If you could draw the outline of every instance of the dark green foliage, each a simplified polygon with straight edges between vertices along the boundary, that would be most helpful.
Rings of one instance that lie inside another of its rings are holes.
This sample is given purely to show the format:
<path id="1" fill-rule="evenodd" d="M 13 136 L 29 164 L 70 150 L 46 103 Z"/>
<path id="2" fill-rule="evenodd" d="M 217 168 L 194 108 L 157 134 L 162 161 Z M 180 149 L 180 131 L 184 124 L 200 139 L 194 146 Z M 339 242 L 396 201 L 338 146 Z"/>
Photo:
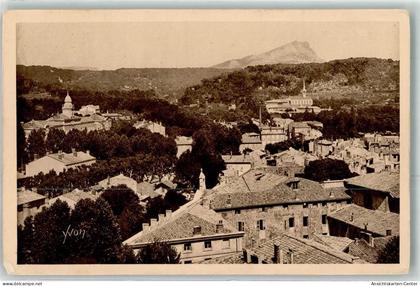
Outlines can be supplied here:
<path id="1" fill-rule="evenodd" d="M 334 139 L 341 138 L 346 139 L 360 136 L 359 131 L 360 133 L 377 132 L 383 132 L 388 131 L 395 132 L 399 132 L 399 107 L 384 105 L 382 106 L 371 106 L 351 107 L 347 109 L 341 109 L 329 111 L 323 111 L 316 115 L 311 113 L 296 114 L 291 117 L 296 121 L 311 120 L 319 121 L 324 124 L 322 132 L 324 138 L 329 138 Z"/>
<path id="2" fill-rule="evenodd" d="M 74 210 L 70 211 L 67 203 L 58 200 L 50 207 L 45 209 L 36 215 L 33 220 L 31 216 L 25 220 L 24 227 L 18 227 L 18 263 L 23 264 L 57 264 L 76 263 L 80 264 L 87 263 L 134 263 L 135 259 L 131 249 L 122 246 L 119 228 L 115 218 L 109 205 L 105 200 L 100 198 L 95 201 L 88 199 L 81 200 L 77 203 Z M 73 231 L 78 231 L 76 235 Z"/>
<path id="3" fill-rule="evenodd" d="M 138 197 L 134 192 L 134 191 L 128 188 L 124 185 L 114 186 L 106 190 L 101 194 L 101 198 L 107 201 L 111 208 L 114 215 L 117 219 L 121 233 L 122 241 L 130 237 L 137 232 L 141 231 L 141 227 L 142 223 L 146 221 L 145 219 L 143 207 L 139 205 L 140 201 Z"/>
<path id="4" fill-rule="evenodd" d="M 242 122 L 238 123 L 238 129 L 240 130 L 241 134 L 248 133 L 260 133 L 260 130 L 258 126 L 252 123 L 252 121 L 248 121 L 247 123 Z"/>
<path id="5" fill-rule="evenodd" d="M 70 210 L 68 204 L 59 200 L 58 200 L 52 206 L 37 214 L 34 219 L 33 226 L 26 223 L 24 231 L 29 234 L 32 232 L 33 237 L 27 238 L 23 240 L 31 240 L 32 242 L 30 249 L 31 254 L 28 260 L 30 263 L 43 264 L 63 263 L 70 253 L 70 250 L 67 244 L 63 243 L 64 238 L 63 233 L 71 223 L 70 220 Z M 33 232 L 29 230 L 32 226 L 33 228 Z"/>
<path id="6" fill-rule="evenodd" d="M 118 186 L 113 186 L 105 191 L 101 194 L 101 198 L 107 201 L 111 208 L 115 216 L 119 216 L 128 205 L 133 204 L 139 204 L 139 200 L 138 196 L 134 192 L 134 191 L 124 185 L 120 185 Z"/>
<path id="7" fill-rule="evenodd" d="M 46 153 L 45 138 L 45 132 L 42 130 L 33 130 L 29 135 L 27 141 L 27 149 L 29 154 L 29 156 L 32 160 L 36 154 L 39 157 L 44 156 Z"/>
<path id="8" fill-rule="evenodd" d="M 76 205 L 71 217 L 71 226 L 75 229 L 81 229 L 85 231 L 85 236 L 71 237 L 69 243 L 72 249 L 70 257 L 72 262 L 76 261 L 73 257 L 96 261 L 96 263 L 120 263 L 121 260 L 122 242 L 118 225 L 116 220 L 108 203 L 104 199 L 100 198 L 95 201 L 88 199 L 81 200 Z"/>
<path id="9" fill-rule="evenodd" d="M 201 168 L 201 164 L 192 152 L 188 150 L 182 154 L 176 163 L 175 168 L 175 172 L 176 176 L 175 181 L 183 185 L 194 188 L 198 188 L 199 181 L 198 180 Z"/>
<path id="10" fill-rule="evenodd" d="M 392 264 L 396 264 L 400 263 L 400 241 L 399 236 L 396 236 L 391 239 L 386 245 L 384 249 L 380 252 L 378 258 L 377 263 Z"/>
<path id="11" fill-rule="evenodd" d="M 266 145 L 265 150 L 272 154 L 278 153 L 290 149 L 288 148 L 293 148 L 297 150 L 304 148 L 307 144 L 307 142 L 302 142 L 301 140 L 297 139 L 292 139 L 288 140 L 276 143 L 270 143 Z"/>
<path id="12" fill-rule="evenodd" d="M 356 175 L 350 171 L 348 165 L 344 161 L 327 158 L 325 159 L 317 160 L 309 162 L 309 163 L 305 168 L 303 177 L 312 180 L 320 182 L 328 180 L 339 180 L 349 178 Z"/>
<path id="13" fill-rule="evenodd" d="M 148 219 L 153 218 L 158 218 L 158 215 L 166 212 L 166 210 L 170 210 L 174 211 L 187 202 L 184 196 L 180 193 L 175 190 L 169 190 L 164 197 L 159 196 L 152 199 L 148 202 L 147 207 L 147 211 L 146 216 Z"/>
<path id="14" fill-rule="evenodd" d="M 225 69 L 205 68 L 123 68 L 115 70 L 100 71 L 88 70 L 77 70 L 63 69 L 47 66 L 29 66 L 17 65 L 16 69 L 17 75 L 17 94 L 23 94 L 67 87 L 71 89 L 83 89 L 92 92 L 99 91 L 104 92 L 116 89 L 121 90 L 128 86 L 132 89 L 151 90 L 153 87 L 159 95 L 167 97 L 174 98 L 180 95 L 186 87 L 199 83 L 201 79 L 212 77 L 225 72 L 230 71 Z M 58 76 L 62 79 L 63 83 L 58 82 Z"/>
<path id="15" fill-rule="evenodd" d="M 17 123 L 17 149 L 17 165 L 18 169 L 22 168 L 23 167 L 25 162 L 27 162 L 28 158 L 27 157 L 28 155 L 25 150 L 26 150 L 26 146 L 27 144 L 24 131 L 22 125 L 19 123 Z"/>
<path id="16" fill-rule="evenodd" d="M 372 58 L 351 58 L 343 60 L 336 60 L 324 63 L 288 64 L 250 66 L 242 70 L 220 75 L 210 79 L 202 80 L 202 84 L 188 87 L 179 102 L 187 105 L 198 101 L 203 103 L 206 97 L 210 103 L 222 103 L 227 104 L 236 103 L 239 112 L 247 113 L 252 116 L 257 117 L 260 103 L 269 98 L 275 98 L 285 95 L 289 96 L 298 95 L 302 87 L 304 77 L 308 85 L 313 82 L 321 85 L 328 82 L 329 89 L 333 82 L 333 91 L 339 93 L 346 87 L 353 87 L 357 90 L 361 90 L 369 92 L 378 90 L 393 91 L 398 90 L 399 82 L 399 62 Z M 263 118 L 266 119 L 266 111 L 263 107 Z M 259 88 L 264 89 L 262 93 Z"/>
<path id="17" fill-rule="evenodd" d="M 53 129 L 49 130 L 45 141 L 46 149 L 51 152 L 54 153 L 58 152 L 60 150 L 66 150 L 66 144 L 64 144 L 65 140 L 67 141 L 68 145 L 70 145 L 70 140 L 72 132 L 69 132 L 70 135 L 66 135 L 64 131 L 63 130 L 53 128 Z M 74 145 L 76 144 L 71 144 Z"/>
<path id="18" fill-rule="evenodd" d="M 147 245 L 140 250 L 137 256 L 137 262 L 143 264 L 178 264 L 180 260 L 180 254 L 177 253 L 176 250 L 166 243 L 157 241 Z"/>

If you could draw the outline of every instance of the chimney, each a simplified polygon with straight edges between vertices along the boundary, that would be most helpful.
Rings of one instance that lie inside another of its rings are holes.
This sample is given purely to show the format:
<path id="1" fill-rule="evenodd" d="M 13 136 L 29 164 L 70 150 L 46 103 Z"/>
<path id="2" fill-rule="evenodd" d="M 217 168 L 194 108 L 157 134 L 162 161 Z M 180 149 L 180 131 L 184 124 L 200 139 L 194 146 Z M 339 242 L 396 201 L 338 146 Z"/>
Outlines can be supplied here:
<path id="1" fill-rule="evenodd" d="M 142 231 L 148 231 L 150 227 L 151 226 L 147 223 L 142 223 Z"/>
<path id="2" fill-rule="evenodd" d="M 74 157 L 77 157 L 77 152 L 74 147 L 73 149 L 72 147 L 72 153 Z"/>
<path id="3" fill-rule="evenodd" d="M 34 156 L 34 160 L 37 160 L 39 157 L 37 153 L 35 153 Z"/>
<path id="4" fill-rule="evenodd" d="M 90 155 L 90 150 L 86 150 L 86 154 L 89 155 Z"/>
<path id="5" fill-rule="evenodd" d="M 158 222 L 162 222 L 164 220 L 165 216 L 165 214 L 158 214 Z"/>
<path id="6" fill-rule="evenodd" d="M 201 233 L 201 226 L 194 226 L 193 229 L 193 236 L 198 235 L 202 234 Z"/>
<path id="7" fill-rule="evenodd" d="M 231 207 L 231 195 L 229 194 L 227 198 L 226 203 L 227 207 Z"/>
<path id="8" fill-rule="evenodd" d="M 290 264 L 294 264 L 294 251 L 291 249 L 289 249 L 289 258 Z"/>
<path id="9" fill-rule="evenodd" d="M 364 230 L 367 230 L 368 224 L 369 223 L 364 223 Z M 353 214 L 352 213 L 352 215 L 353 215 Z M 353 217 L 352 216 L 352 218 L 353 218 Z"/>
<path id="10" fill-rule="evenodd" d="M 329 197 L 332 198 L 334 197 L 334 194 L 332 190 L 330 190 L 330 192 Z"/>
<path id="11" fill-rule="evenodd" d="M 353 211 L 350 215 L 350 219 L 349 219 L 352 223 L 354 219 L 354 216 Z M 366 229 L 366 226 L 365 227 Z"/>
<path id="12" fill-rule="evenodd" d="M 152 218 L 150 221 L 150 227 L 152 227 L 156 225 L 157 223 L 157 219 L 156 218 Z"/>
<path id="13" fill-rule="evenodd" d="M 221 220 L 219 220 L 218 224 L 216 226 L 216 233 L 221 233 L 223 229 L 223 221 Z"/>
<path id="14" fill-rule="evenodd" d="M 392 230 L 390 229 L 386 229 L 386 236 L 391 236 L 392 234 Z"/>
<path id="15" fill-rule="evenodd" d="M 283 264 L 283 251 L 281 249 L 279 244 L 278 243 L 274 243 L 274 255 L 273 262 L 276 264 Z"/>
<path id="16" fill-rule="evenodd" d="M 165 217 L 170 217 L 172 213 L 172 210 L 166 210 L 165 215 Z"/>
<path id="17" fill-rule="evenodd" d="M 60 149 L 58 152 L 58 157 L 59 159 L 63 159 L 63 153 Z"/>

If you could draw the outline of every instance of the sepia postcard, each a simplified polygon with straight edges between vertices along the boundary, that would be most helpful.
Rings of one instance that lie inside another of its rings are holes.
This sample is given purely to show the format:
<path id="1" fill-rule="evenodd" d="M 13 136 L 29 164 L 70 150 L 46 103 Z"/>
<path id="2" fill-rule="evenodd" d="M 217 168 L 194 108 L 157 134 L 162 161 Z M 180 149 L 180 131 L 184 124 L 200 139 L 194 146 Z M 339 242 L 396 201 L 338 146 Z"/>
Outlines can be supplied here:
<path id="1" fill-rule="evenodd" d="M 410 85 L 410 33 L 408 12 L 401 10 L 14 10 L 3 15 L 3 87 L 3 264 L 8 273 L 22 275 L 331 275 L 402 274 L 409 272 L 410 248 Z"/>

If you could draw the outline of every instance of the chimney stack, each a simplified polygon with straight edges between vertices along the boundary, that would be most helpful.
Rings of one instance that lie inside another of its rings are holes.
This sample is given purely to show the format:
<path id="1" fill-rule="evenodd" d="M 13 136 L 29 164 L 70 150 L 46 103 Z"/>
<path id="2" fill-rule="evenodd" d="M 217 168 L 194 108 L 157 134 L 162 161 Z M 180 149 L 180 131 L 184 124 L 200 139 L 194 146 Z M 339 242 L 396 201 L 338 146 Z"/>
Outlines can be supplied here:
<path id="1" fill-rule="evenodd" d="M 146 231 L 149 230 L 150 226 L 148 223 L 142 223 L 142 231 Z"/>
<path id="2" fill-rule="evenodd" d="M 72 147 L 72 153 L 74 157 L 77 157 L 77 152 L 74 147 L 73 149 Z"/>
<path id="3" fill-rule="evenodd" d="M 162 222 L 164 220 L 165 216 L 165 214 L 158 214 L 158 222 Z"/>
<path id="4" fill-rule="evenodd" d="M 63 159 L 63 153 L 60 149 L 58 152 L 58 157 L 59 159 Z"/>
<path id="5" fill-rule="evenodd" d="M 170 217 L 172 213 L 172 210 L 166 210 L 165 215 L 166 217 Z"/>
<path id="6" fill-rule="evenodd" d="M 157 219 L 156 218 L 152 218 L 151 220 L 150 218 L 150 227 L 152 227 L 156 225 L 157 223 Z"/>
<path id="7" fill-rule="evenodd" d="M 354 218 L 354 216 L 353 211 L 350 215 L 350 221 L 353 222 Z M 366 226 L 365 227 L 366 229 Z"/>
<path id="8" fill-rule="evenodd" d="M 283 251 L 281 249 L 279 244 L 278 243 L 274 243 L 274 256 L 273 260 L 275 264 L 283 264 Z"/>
<path id="9" fill-rule="evenodd" d="M 223 229 L 223 221 L 221 220 L 219 220 L 218 224 L 216 226 L 216 233 L 221 233 Z"/>

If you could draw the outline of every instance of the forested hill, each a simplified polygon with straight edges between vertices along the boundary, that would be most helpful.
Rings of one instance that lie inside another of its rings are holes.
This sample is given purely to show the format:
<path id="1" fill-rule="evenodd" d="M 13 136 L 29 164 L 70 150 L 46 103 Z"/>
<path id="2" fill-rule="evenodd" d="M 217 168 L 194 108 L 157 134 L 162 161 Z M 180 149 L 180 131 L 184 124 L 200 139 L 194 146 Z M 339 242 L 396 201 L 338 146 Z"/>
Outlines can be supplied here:
<path id="1" fill-rule="evenodd" d="M 81 70 L 63 69 L 47 66 L 29 66 L 17 65 L 17 80 L 18 94 L 22 94 L 34 92 L 41 92 L 66 88 L 73 90 L 77 89 L 93 91 L 100 91 L 104 92 L 112 90 L 130 91 L 135 89 L 144 90 L 154 90 L 157 95 L 170 98 L 179 97 L 184 93 L 185 88 L 192 85 L 199 84 L 202 79 L 217 76 L 223 73 L 229 72 L 229 70 L 212 68 L 125 68 L 114 70 L 106 70 L 102 71 L 94 70 Z"/>
<path id="2" fill-rule="evenodd" d="M 244 69 L 216 76 L 212 78 L 203 80 L 200 84 L 187 88 L 181 100 L 184 105 L 206 100 L 210 103 L 221 103 L 230 104 L 235 103 L 240 106 L 245 100 L 264 100 L 270 98 L 278 98 L 284 95 L 297 95 L 301 90 L 305 78 L 308 93 L 319 97 L 325 95 L 332 97 L 339 95 L 349 95 L 356 99 L 358 94 L 385 92 L 391 92 L 398 93 L 399 85 L 399 61 L 373 58 L 348 58 L 350 59 L 337 60 L 321 63 L 285 64 L 249 66 Z"/>

